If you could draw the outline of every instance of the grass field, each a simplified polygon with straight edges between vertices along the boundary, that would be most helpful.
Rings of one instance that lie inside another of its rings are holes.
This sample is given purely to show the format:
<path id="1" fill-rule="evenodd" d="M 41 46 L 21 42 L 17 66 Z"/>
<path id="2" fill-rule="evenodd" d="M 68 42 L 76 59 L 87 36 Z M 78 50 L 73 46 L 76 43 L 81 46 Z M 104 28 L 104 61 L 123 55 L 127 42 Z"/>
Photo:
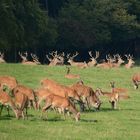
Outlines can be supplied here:
<path id="1" fill-rule="evenodd" d="M 2 114 L 0 117 L 0 140 L 90 140 L 94 139 L 99 140 L 140 140 L 140 89 L 136 90 L 133 89 L 133 85 L 131 79 L 133 73 L 140 71 L 140 67 L 136 67 L 132 69 L 127 70 L 124 68 L 106 70 L 95 68 L 79 69 L 72 67 L 71 72 L 75 74 L 80 74 L 81 78 L 82 78 L 86 85 L 90 86 L 95 90 L 98 86 L 105 91 L 110 91 L 109 81 L 116 81 L 116 87 L 120 87 L 127 88 L 129 92 L 131 98 L 127 100 L 120 101 L 119 106 L 120 109 L 112 110 L 110 105 L 105 97 L 102 98 L 103 103 L 101 107 L 101 110 L 97 112 L 93 111 L 87 111 L 81 114 L 81 119 L 78 123 L 68 117 L 65 121 L 63 115 L 57 114 L 52 111 L 48 111 L 48 120 L 46 121 L 40 119 L 41 111 L 35 111 L 31 109 L 28 110 L 29 118 L 28 120 L 16 120 L 11 110 L 10 113 L 12 117 L 8 117 L 6 110 L 2 112 Z M 68 85 L 72 84 L 76 82 L 76 80 L 69 80 L 64 78 L 66 71 L 65 65 L 61 67 L 57 66 L 56 67 L 38 66 L 26 66 L 19 64 L 0 64 L 0 75 L 8 75 L 16 77 L 19 83 L 26 85 L 34 89 L 38 88 L 40 85 L 40 80 L 46 77 L 57 81 L 63 84 Z"/>

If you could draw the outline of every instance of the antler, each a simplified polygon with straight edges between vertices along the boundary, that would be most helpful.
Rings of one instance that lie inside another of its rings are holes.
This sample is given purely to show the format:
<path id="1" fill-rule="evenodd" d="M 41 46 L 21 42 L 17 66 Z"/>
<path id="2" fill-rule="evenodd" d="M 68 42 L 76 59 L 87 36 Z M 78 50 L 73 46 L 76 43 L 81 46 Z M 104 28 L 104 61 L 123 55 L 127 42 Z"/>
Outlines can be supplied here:
<path id="1" fill-rule="evenodd" d="M 2 58 L 4 58 L 4 53 L 1 53 L 0 51 L 0 58 L 4 59 Z"/>
<path id="2" fill-rule="evenodd" d="M 24 55 L 20 52 L 18 52 L 18 53 L 22 59 L 22 61 L 26 62 L 27 61 L 28 61 L 27 57 L 28 55 L 27 50 L 24 54 Z"/>
<path id="3" fill-rule="evenodd" d="M 36 54 L 31 53 L 31 56 L 34 62 L 40 64 L 39 59 L 36 55 Z"/>
<path id="4" fill-rule="evenodd" d="M 87 52 L 89 53 L 90 57 L 96 59 L 99 57 L 99 51 L 96 51 L 96 55 L 95 58 L 93 56 L 91 51 Z"/>

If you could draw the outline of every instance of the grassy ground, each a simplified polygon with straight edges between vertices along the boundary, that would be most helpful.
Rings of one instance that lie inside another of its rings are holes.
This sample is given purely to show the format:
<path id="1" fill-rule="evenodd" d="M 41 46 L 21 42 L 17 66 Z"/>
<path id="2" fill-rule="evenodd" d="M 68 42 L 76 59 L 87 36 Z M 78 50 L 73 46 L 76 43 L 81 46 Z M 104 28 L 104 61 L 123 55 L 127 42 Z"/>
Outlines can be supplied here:
<path id="1" fill-rule="evenodd" d="M 74 68 L 71 69 L 71 73 L 80 74 L 85 84 L 90 86 L 94 89 L 99 87 L 106 91 L 110 91 L 109 82 L 113 80 L 116 84 L 117 87 L 122 87 L 127 88 L 131 97 L 129 100 L 124 100 L 120 101 L 119 105 L 120 109 L 115 110 L 111 110 L 111 107 L 106 98 L 102 97 L 103 103 L 101 107 L 101 110 L 97 112 L 93 111 L 88 111 L 81 114 L 81 119 L 78 123 L 68 117 L 65 121 L 62 115 L 57 114 L 52 111 L 48 111 L 48 120 L 46 121 L 40 119 L 41 112 L 32 110 L 28 111 L 29 116 L 29 120 L 16 120 L 11 110 L 10 113 L 12 117 L 8 117 L 6 111 L 2 111 L 2 116 L 0 116 L 0 140 L 89 140 L 93 139 L 102 140 L 140 140 L 140 107 L 140 89 L 134 91 L 131 79 L 133 73 L 140 71 L 140 67 L 135 67 L 135 68 L 128 70 L 124 68 L 104 70 L 97 68 L 80 69 Z M 69 80 L 64 78 L 65 73 L 66 69 L 65 66 L 61 67 L 34 66 L 25 66 L 18 64 L 0 64 L 0 75 L 8 75 L 15 76 L 20 83 L 28 86 L 35 89 L 40 86 L 40 80 L 46 77 L 57 81 L 63 84 L 68 85 L 73 84 L 77 80 Z"/>

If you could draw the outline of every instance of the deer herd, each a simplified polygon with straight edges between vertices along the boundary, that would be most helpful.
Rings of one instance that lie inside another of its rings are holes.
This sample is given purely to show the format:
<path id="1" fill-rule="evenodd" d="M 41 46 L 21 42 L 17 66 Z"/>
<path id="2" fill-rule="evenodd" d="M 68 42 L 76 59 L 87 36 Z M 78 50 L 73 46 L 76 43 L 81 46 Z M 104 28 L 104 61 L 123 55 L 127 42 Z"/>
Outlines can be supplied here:
<path id="1" fill-rule="evenodd" d="M 87 110 L 95 109 L 99 111 L 102 104 L 101 96 L 107 97 L 112 109 L 117 109 L 117 104 L 120 99 L 126 99 L 131 98 L 127 95 L 128 90 L 123 88 L 116 88 L 114 81 L 110 82 L 110 88 L 111 88 L 110 92 L 104 91 L 102 89 L 98 88 L 95 90 L 87 85 L 81 80 L 80 75 L 72 74 L 70 72 L 70 67 L 66 66 L 67 70 L 67 75 L 66 73 L 65 78 L 72 79 L 78 79 L 78 81 L 72 85 L 67 86 L 60 83 L 54 80 L 46 78 L 40 81 L 40 88 L 34 90 L 26 86 L 19 83 L 15 77 L 9 76 L 0 76 L 0 102 L 1 106 L 0 111 L 0 116 L 4 107 L 6 107 L 9 116 L 9 106 L 13 111 L 17 119 L 22 118 L 24 119 L 29 117 L 27 112 L 28 108 L 32 108 L 36 110 L 41 110 L 41 116 L 43 119 L 45 114 L 46 110 L 51 109 L 55 111 L 63 114 L 66 119 L 66 114 L 67 114 L 74 118 L 76 121 L 80 120 L 80 112 Z M 75 62 L 73 59 L 78 55 L 77 51 L 75 55 L 67 54 L 66 57 L 71 66 L 75 66 L 81 68 L 93 67 L 108 68 L 116 67 L 117 68 L 121 66 L 125 62 L 119 54 L 113 56 L 109 55 L 106 56 L 106 60 L 104 62 L 100 63 L 97 62 L 97 58 L 99 58 L 99 52 L 96 52 L 95 58 L 90 50 L 89 54 L 91 58 L 89 62 Z M 49 66 L 64 65 L 65 59 L 65 53 L 58 54 L 56 50 L 45 57 L 50 61 Z M 23 53 L 19 52 L 19 56 L 21 57 L 22 61 L 21 63 L 27 65 L 36 65 L 40 64 L 39 59 L 35 54 L 31 54 L 32 61 L 28 61 L 28 52 Z M 140 82 L 140 73 L 135 73 L 132 77 L 133 84 L 135 89 L 138 89 Z M 125 55 L 128 61 L 125 65 L 126 68 L 132 68 L 134 63 L 132 56 L 128 55 Z M 4 59 L 4 54 L 0 53 L 0 63 L 7 63 Z M 79 109 L 78 106 L 76 106 L 79 105 Z"/>

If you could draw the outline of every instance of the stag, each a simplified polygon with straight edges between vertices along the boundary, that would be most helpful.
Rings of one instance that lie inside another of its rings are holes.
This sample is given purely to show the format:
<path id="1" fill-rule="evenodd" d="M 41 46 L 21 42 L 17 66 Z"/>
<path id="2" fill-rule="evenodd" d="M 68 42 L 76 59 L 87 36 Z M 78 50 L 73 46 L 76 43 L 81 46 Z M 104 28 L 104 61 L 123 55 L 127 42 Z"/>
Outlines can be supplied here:
<path id="1" fill-rule="evenodd" d="M 67 58 L 69 63 L 70 63 L 71 66 L 76 66 L 80 68 L 84 68 L 88 67 L 87 63 L 85 62 L 75 62 L 73 59 L 80 53 L 76 52 L 77 53 L 72 56 L 69 55 L 71 54 L 67 54 Z"/>
<path id="2" fill-rule="evenodd" d="M 128 62 L 129 63 L 125 64 L 125 68 L 129 69 L 133 67 L 135 63 L 132 56 L 129 54 L 130 55 L 125 55 L 128 61 Z"/>
<path id="3" fill-rule="evenodd" d="M 88 62 L 88 66 L 91 67 L 96 66 L 97 62 L 97 60 L 95 60 L 99 57 L 99 53 L 100 52 L 96 51 L 96 56 L 94 58 L 91 51 L 88 52 L 91 58 L 90 57 L 91 61 Z"/>
<path id="4" fill-rule="evenodd" d="M 137 89 L 138 89 L 138 87 L 140 83 L 140 73 L 136 73 L 132 76 L 132 80 L 134 84 L 134 88 Z"/>
<path id="5" fill-rule="evenodd" d="M 4 53 L 1 53 L 0 51 L 0 63 L 6 63 L 6 61 L 4 59 Z"/>
<path id="6" fill-rule="evenodd" d="M 50 63 L 49 62 L 49 66 L 63 65 L 64 63 L 64 57 L 65 55 L 63 51 L 63 53 L 58 55 L 57 51 L 52 51 L 54 52 L 49 53 L 51 57 L 50 58 L 47 54 L 46 56 Z"/>

